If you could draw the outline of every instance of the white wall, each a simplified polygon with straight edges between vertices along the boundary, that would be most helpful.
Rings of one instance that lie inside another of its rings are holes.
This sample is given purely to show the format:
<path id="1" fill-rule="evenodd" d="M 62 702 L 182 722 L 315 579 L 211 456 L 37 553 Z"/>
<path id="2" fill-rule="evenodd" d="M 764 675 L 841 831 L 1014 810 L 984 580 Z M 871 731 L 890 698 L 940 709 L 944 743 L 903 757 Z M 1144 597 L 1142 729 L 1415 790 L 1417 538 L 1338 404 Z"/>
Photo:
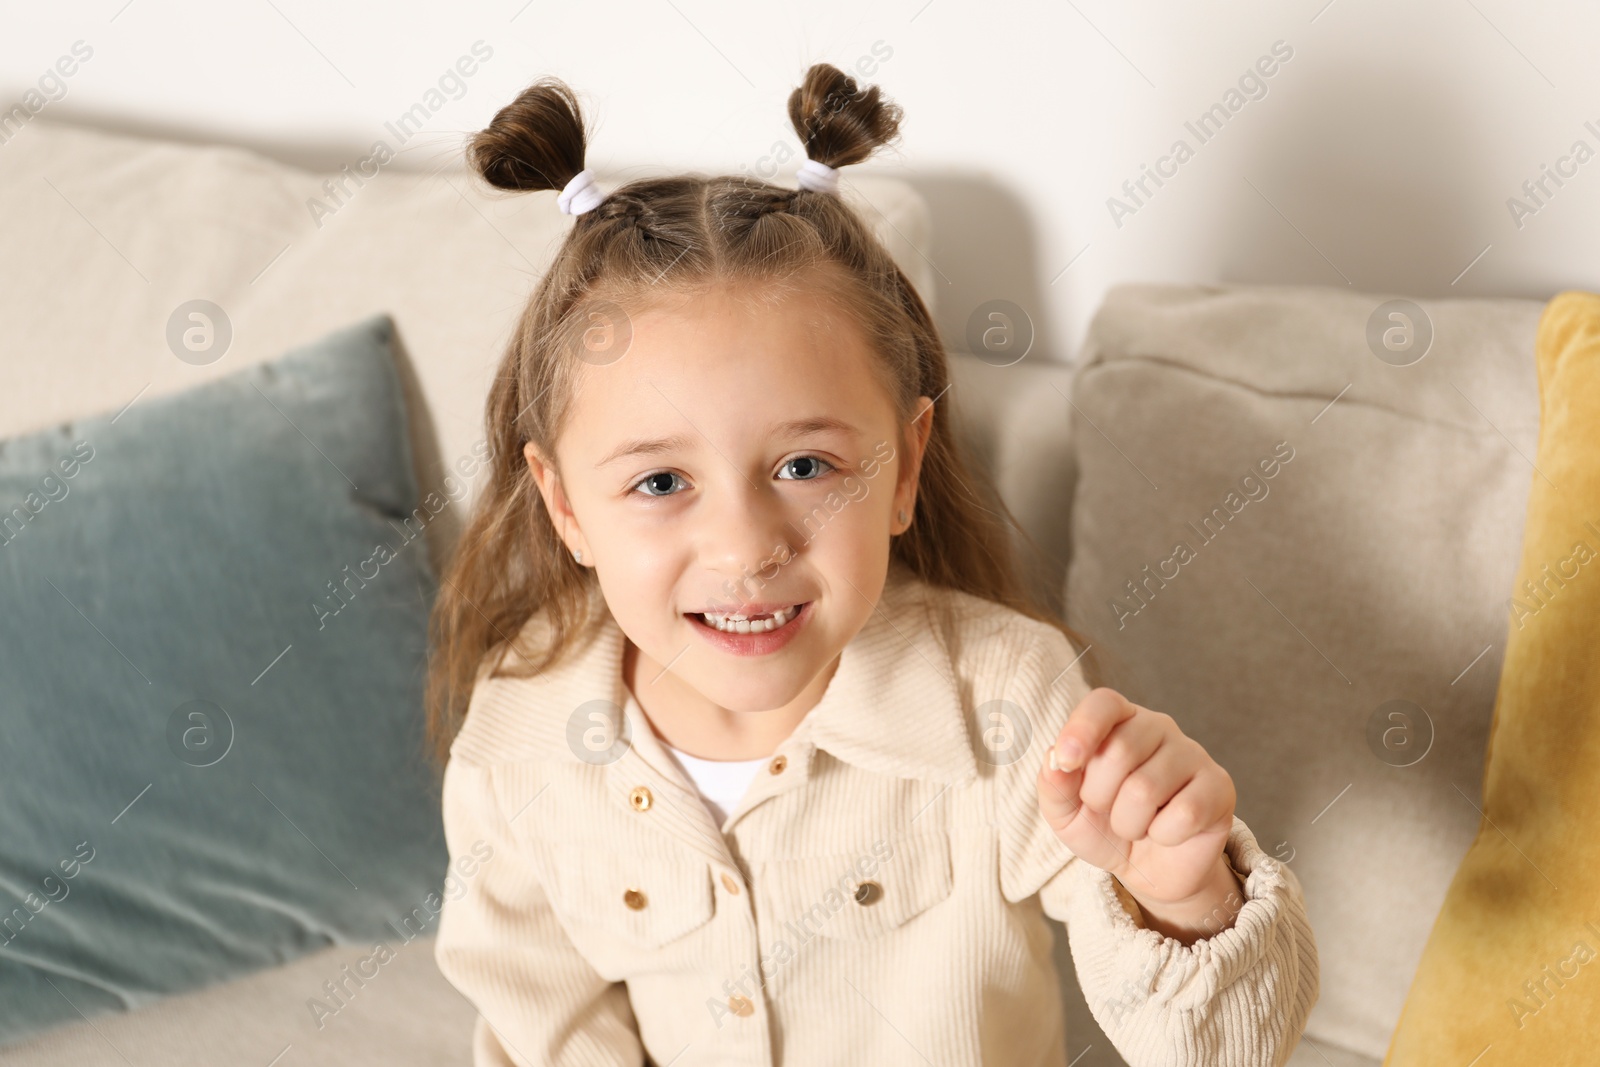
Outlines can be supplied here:
<path id="1" fill-rule="evenodd" d="M 904 174 L 921 187 L 934 207 L 939 320 L 951 345 L 962 348 L 966 317 L 985 299 L 1013 299 L 1037 321 L 1036 357 L 1071 359 L 1106 287 L 1124 279 L 1325 284 L 1420 295 L 1550 295 L 1564 288 L 1599 288 L 1600 159 L 1588 159 L 1519 221 L 1506 202 L 1582 142 L 1600 153 L 1600 77 L 1592 58 L 1600 17 L 1596 4 L 1491 0 L 1309 0 L 1187 4 L 1042 3 L 921 0 L 756 4 L 717 0 L 622 0 L 604 3 L 315 3 L 310 0 L 95 0 L 52 7 L 7 2 L 0 44 L 0 108 L 17 103 L 78 40 L 91 52 L 44 107 L 57 119 L 190 140 L 225 140 L 310 166 L 334 167 L 363 158 L 388 121 L 415 104 L 477 40 L 494 51 L 393 165 L 436 168 L 529 80 L 549 72 L 569 79 L 599 121 L 590 163 L 621 168 L 758 169 L 777 143 L 799 152 L 783 103 L 807 63 L 875 64 L 873 79 L 907 109 L 902 146 L 867 165 Z M 1186 128 L 1280 40 L 1293 54 L 1206 144 Z M 1115 221 L 1106 202 L 1183 137 L 1195 153 L 1131 213 Z M 778 179 L 792 182 L 795 154 Z"/>

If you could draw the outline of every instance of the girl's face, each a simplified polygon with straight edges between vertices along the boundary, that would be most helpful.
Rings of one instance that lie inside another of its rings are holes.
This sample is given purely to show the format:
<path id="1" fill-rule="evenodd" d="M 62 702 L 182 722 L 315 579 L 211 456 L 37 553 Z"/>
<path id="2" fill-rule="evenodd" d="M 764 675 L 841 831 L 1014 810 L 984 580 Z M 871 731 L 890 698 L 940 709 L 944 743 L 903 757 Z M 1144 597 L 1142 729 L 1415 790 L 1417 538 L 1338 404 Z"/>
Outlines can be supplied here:
<path id="1" fill-rule="evenodd" d="M 684 683 L 718 708 L 757 712 L 787 706 L 811 688 L 817 699 L 841 651 L 869 618 L 885 583 L 892 537 L 913 521 L 917 472 L 931 426 L 933 402 L 921 397 L 913 410 L 922 414 L 902 434 L 891 399 L 872 372 L 875 356 L 852 321 L 820 296 L 803 291 L 758 303 L 715 288 L 631 316 L 631 340 L 622 356 L 604 365 L 582 363 L 568 422 L 558 442 L 553 469 L 530 443 L 524 453 L 565 545 L 593 567 L 614 619 L 641 654 L 655 692 Z M 763 635 L 729 637 L 708 626 L 698 614 L 711 609 L 750 615 L 803 605 L 797 617 Z"/>

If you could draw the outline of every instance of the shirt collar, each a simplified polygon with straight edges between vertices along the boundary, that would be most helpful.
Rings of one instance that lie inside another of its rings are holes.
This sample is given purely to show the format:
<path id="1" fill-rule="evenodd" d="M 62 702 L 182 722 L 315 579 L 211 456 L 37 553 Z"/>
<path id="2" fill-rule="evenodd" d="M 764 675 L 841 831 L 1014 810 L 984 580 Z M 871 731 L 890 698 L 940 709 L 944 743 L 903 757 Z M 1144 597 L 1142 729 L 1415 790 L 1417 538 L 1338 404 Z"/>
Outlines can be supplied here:
<path id="1" fill-rule="evenodd" d="M 936 610 L 940 592 L 897 561 L 891 566 L 884 591 L 867 622 L 841 653 L 840 662 L 822 698 L 796 729 L 796 738 L 810 742 L 839 759 L 862 768 L 892 776 L 925 779 L 954 784 L 977 775 L 968 726 L 950 654 L 938 630 Z"/>
<path id="2" fill-rule="evenodd" d="M 955 784 L 974 778 L 977 771 L 968 724 L 950 654 L 939 628 L 937 609 L 942 589 L 924 581 L 902 562 L 892 561 L 882 595 L 862 628 L 841 652 L 839 663 L 821 699 L 801 721 L 790 740 L 798 744 L 810 744 L 849 764 L 885 775 Z M 599 698 L 624 708 L 629 694 L 622 679 L 623 633 L 602 600 L 595 637 L 554 669 L 521 681 L 523 706 L 574 708 Z"/>

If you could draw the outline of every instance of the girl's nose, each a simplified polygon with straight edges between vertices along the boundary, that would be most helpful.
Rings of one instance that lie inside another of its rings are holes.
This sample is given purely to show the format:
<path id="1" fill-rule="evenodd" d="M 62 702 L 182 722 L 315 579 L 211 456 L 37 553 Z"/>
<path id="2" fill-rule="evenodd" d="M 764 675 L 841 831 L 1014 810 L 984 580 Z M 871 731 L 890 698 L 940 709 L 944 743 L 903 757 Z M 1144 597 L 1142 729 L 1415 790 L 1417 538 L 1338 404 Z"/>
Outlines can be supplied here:
<path id="1" fill-rule="evenodd" d="M 794 551 L 788 517 L 777 494 L 753 488 L 741 479 L 737 486 L 727 486 L 718 494 L 716 503 L 701 512 L 702 529 L 697 531 L 703 565 L 733 576 L 756 573 L 784 560 Z"/>

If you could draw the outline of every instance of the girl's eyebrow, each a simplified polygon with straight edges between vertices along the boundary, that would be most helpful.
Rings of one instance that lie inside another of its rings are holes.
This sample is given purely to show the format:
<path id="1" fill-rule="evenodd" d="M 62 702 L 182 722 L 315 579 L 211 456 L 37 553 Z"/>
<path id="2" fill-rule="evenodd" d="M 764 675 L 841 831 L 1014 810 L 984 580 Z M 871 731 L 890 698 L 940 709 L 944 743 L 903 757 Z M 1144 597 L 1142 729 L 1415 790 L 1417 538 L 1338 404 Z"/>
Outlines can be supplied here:
<path id="1" fill-rule="evenodd" d="M 785 421 L 774 426 L 769 433 L 769 437 L 804 437 L 836 432 L 852 438 L 861 437 L 861 431 L 852 424 L 832 416 L 820 415 Z M 604 456 L 595 466 L 603 467 L 624 458 L 635 456 L 665 454 L 686 449 L 692 440 L 689 434 L 680 434 L 662 438 L 638 438 L 627 440 Z"/>
<path id="2" fill-rule="evenodd" d="M 831 432 L 837 432 L 849 437 L 859 437 L 862 433 L 853 424 L 832 416 L 820 415 L 785 421 L 773 427 L 769 437 L 796 437 L 813 436 Z"/>
<path id="3" fill-rule="evenodd" d="M 690 439 L 688 434 L 679 434 L 670 437 L 653 439 L 639 438 L 627 440 L 607 454 L 595 464 L 596 468 L 603 467 L 624 458 L 641 455 L 652 455 L 669 453 L 686 447 Z"/>

